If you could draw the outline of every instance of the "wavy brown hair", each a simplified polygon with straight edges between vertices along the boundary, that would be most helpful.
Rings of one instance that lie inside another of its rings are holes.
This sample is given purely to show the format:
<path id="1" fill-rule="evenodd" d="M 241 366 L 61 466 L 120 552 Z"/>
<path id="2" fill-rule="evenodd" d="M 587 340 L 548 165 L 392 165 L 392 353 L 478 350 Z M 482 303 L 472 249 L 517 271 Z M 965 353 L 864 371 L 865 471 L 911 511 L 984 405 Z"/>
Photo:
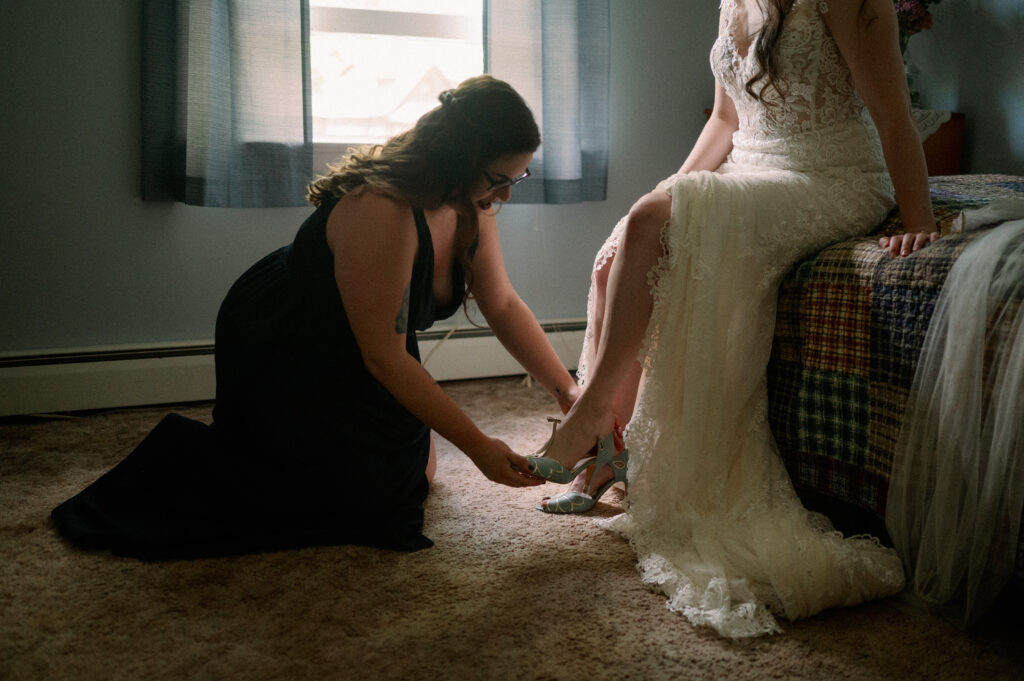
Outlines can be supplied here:
<path id="1" fill-rule="evenodd" d="M 486 74 L 465 80 L 457 88 L 443 92 L 438 97 L 441 104 L 422 116 L 413 127 L 381 144 L 353 149 L 337 163 L 329 165 L 330 173 L 315 179 L 307 188 L 307 199 L 317 207 L 329 196 L 340 197 L 360 187 L 369 187 L 422 209 L 436 208 L 445 203 L 453 204 L 458 214 L 455 242 L 456 256 L 466 276 L 467 299 L 472 289 L 473 272 L 470 252 L 476 242 L 479 228 L 476 209 L 470 194 L 474 185 L 480 181 L 487 167 L 502 157 L 535 151 L 540 146 L 540 134 L 532 114 L 522 97 L 507 83 Z"/>
<path id="2" fill-rule="evenodd" d="M 764 18 L 764 22 L 759 32 L 760 39 L 755 41 L 755 54 L 759 70 L 745 83 L 745 90 L 752 96 L 767 104 L 764 94 L 769 88 L 773 88 L 784 98 L 787 90 L 784 80 L 779 76 L 777 58 L 778 44 L 786 17 L 793 7 L 794 0 L 756 0 Z M 858 20 L 869 22 L 875 20 L 875 16 L 865 16 L 866 0 L 861 0 L 858 12 Z M 755 91 L 755 84 L 764 81 L 759 88 Z"/>
<path id="3" fill-rule="evenodd" d="M 778 72 L 777 49 L 785 19 L 794 4 L 794 0 L 756 0 L 764 18 L 759 34 L 759 39 L 754 41 L 758 71 L 745 83 L 745 90 L 752 96 L 767 104 L 765 94 L 769 88 L 774 88 L 780 95 L 785 96 L 786 87 Z M 760 87 L 755 88 L 760 83 Z"/>

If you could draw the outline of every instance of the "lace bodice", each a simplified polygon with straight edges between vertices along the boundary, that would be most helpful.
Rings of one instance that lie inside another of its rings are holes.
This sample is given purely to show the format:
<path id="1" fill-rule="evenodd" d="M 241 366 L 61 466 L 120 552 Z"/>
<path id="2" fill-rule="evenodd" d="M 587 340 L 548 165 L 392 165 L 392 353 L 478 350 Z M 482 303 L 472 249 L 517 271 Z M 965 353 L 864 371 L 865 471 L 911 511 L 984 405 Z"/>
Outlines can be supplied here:
<path id="1" fill-rule="evenodd" d="M 724 0 L 722 29 L 711 51 L 711 69 L 734 103 L 739 119 L 739 129 L 734 135 L 734 152 L 730 160 L 740 163 L 807 169 L 843 166 L 853 166 L 864 169 L 885 168 L 875 128 L 866 115 L 863 103 L 854 88 L 853 79 L 822 17 L 828 6 L 821 0 L 796 0 L 786 18 L 777 48 L 779 86 L 765 90 L 766 104 L 747 92 L 745 85 L 759 69 L 753 43 L 749 45 L 745 55 L 741 54 L 737 37 L 743 30 L 737 9 L 739 0 Z M 763 80 L 754 84 L 755 93 L 764 85 Z"/>

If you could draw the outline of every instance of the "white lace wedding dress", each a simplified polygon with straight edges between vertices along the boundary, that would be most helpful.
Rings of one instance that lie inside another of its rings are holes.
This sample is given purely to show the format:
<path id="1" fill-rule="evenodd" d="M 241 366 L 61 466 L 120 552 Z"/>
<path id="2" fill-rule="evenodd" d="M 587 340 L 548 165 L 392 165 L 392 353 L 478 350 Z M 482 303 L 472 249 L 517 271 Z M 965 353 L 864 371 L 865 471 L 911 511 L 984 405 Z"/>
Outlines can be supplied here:
<path id="1" fill-rule="evenodd" d="M 658 185 L 672 197 L 672 215 L 662 234 L 666 254 L 649 275 L 655 303 L 643 354 L 647 377 L 625 439 L 630 450 L 627 512 L 602 523 L 632 541 L 644 580 L 667 594 L 669 608 L 730 638 L 780 631 L 775 614 L 794 620 L 832 606 L 851 605 L 900 591 L 905 577 L 898 556 L 871 537 L 842 538 L 824 519 L 803 509 L 781 462 L 766 419 L 766 370 L 773 334 L 777 292 L 782 276 L 794 263 L 834 241 L 869 231 L 887 215 L 894 202 L 877 135 L 821 15 L 828 7 L 819 0 L 796 0 L 785 22 L 777 60 L 787 89 L 785 99 L 775 94 L 767 107 L 743 90 L 757 66 L 753 49 L 741 57 L 733 36 L 735 0 L 724 0 L 725 26 L 710 52 L 712 69 L 736 105 L 740 121 L 729 160 L 716 171 L 672 176 Z M 616 252 L 624 225 L 621 221 L 597 256 L 598 267 Z M 581 380 L 594 355 L 593 338 L 588 334 L 581 362 Z"/>

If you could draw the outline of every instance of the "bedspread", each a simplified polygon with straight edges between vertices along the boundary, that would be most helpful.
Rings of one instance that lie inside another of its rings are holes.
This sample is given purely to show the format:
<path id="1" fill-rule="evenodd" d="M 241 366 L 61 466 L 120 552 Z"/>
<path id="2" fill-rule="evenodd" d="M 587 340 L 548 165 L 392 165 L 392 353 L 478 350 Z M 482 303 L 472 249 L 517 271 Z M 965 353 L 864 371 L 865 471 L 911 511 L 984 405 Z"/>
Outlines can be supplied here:
<path id="1" fill-rule="evenodd" d="M 876 245 L 879 236 L 903 232 L 896 211 L 870 236 L 836 243 L 803 262 L 787 275 L 781 287 L 771 362 L 768 368 L 769 416 L 782 458 L 800 495 L 827 498 L 866 512 L 877 520 L 884 519 L 888 480 L 910 386 L 935 303 L 950 268 L 966 246 L 986 230 L 962 234 L 946 234 L 962 209 L 980 207 L 998 197 L 1024 197 L 1024 177 L 997 175 L 960 175 L 929 178 L 936 219 L 946 236 L 910 257 L 892 259 Z"/>

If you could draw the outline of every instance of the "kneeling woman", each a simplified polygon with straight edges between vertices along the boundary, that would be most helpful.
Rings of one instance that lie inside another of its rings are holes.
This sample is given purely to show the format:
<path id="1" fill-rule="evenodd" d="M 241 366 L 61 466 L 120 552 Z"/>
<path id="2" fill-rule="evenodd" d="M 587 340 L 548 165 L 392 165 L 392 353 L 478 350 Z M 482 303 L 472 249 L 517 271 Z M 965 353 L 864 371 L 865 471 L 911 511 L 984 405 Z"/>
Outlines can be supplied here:
<path id="1" fill-rule="evenodd" d="M 529 175 L 528 165 L 541 139 L 534 119 L 521 97 L 505 83 L 482 75 L 440 95 L 441 105 L 424 115 L 412 129 L 381 145 L 354 152 L 309 186 L 309 199 L 316 207 L 290 244 L 261 259 L 234 284 L 220 308 L 216 331 L 217 396 L 212 427 L 174 414 L 167 416 L 124 461 L 52 513 L 57 528 L 75 544 L 147 559 L 203 557 L 315 545 L 355 543 L 410 551 L 432 545 L 422 533 L 424 501 L 434 469 L 431 428 L 463 451 L 489 480 L 516 487 L 542 483 L 525 472 L 527 462 L 501 441 L 487 436 L 456 406 L 420 364 L 415 332 L 457 312 L 470 293 L 502 344 L 567 410 L 579 391 L 531 313 L 514 291 L 504 270 L 492 205 L 509 198 L 512 185 Z"/>

